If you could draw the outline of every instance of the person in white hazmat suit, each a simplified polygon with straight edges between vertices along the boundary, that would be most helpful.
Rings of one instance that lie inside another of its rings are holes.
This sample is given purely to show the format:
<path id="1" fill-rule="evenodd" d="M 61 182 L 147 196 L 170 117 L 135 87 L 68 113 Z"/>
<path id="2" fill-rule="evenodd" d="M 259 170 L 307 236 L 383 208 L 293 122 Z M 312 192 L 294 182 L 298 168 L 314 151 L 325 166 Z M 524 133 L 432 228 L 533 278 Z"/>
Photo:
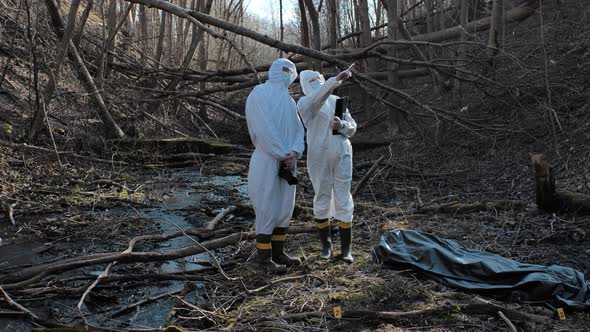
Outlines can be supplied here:
<path id="1" fill-rule="evenodd" d="M 353 259 L 351 251 L 352 233 L 352 224 L 354 204 L 350 190 L 352 179 L 352 148 L 349 138 L 353 136 L 357 127 L 356 123 L 347 109 L 343 114 L 343 119 L 336 117 L 335 112 L 336 100 L 340 98 L 331 94 L 343 81 L 351 77 L 350 68 L 325 81 L 324 77 L 318 72 L 307 70 L 300 72 L 300 82 L 304 95 L 298 102 L 298 108 L 300 115 L 307 130 L 307 162 L 308 172 L 313 185 L 315 194 L 313 202 L 314 214 L 322 246 L 321 259 L 330 259 L 332 250 L 331 231 L 331 220 L 335 219 L 338 223 L 341 240 L 342 259 L 346 262 L 352 263 Z M 332 129 L 336 129 L 339 134 L 334 136 Z"/>
<path id="2" fill-rule="evenodd" d="M 296 104 L 289 93 L 289 86 L 297 77 L 296 66 L 288 59 L 279 59 L 273 62 L 269 70 L 269 77 L 266 82 L 255 87 L 248 97 L 246 103 L 246 114 L 248 130 L 255 149 L 250 161 L 248 177 L 248 190 L 250 199 L 254 207 L 256 216 L 255 226 L 257 255 L 254 259 L 261 267 L 273 270 L 300 264 L 300 260 L 287 255 L 284 250 L 286 231 L 291 219 L 295 204 L 296 187 L 278 176 L 279 168 L 284 165 L 291 170 L 295 170 L 297 159 L 301 157 L 304 150 L 304 129 L 297 113 Z"/>

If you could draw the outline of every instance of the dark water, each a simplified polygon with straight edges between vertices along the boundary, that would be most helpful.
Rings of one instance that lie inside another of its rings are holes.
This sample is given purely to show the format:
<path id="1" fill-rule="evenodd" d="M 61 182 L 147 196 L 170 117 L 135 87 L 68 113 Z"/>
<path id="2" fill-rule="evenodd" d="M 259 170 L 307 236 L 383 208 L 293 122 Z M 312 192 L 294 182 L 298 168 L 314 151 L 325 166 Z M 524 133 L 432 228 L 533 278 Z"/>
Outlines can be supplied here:
<path id="1" fill-rule="evenodd" d="M 143 189 L 149 197 L 159 198 L 162 203 L 157 207 L 134 210 L 122 208 L 94 212 L 116 219 L 139 214 L 155 223 L 161 234 L 169 234 L 184 229 L 203 226 L 212 217 L 194 212 L 206 208 L 211 215 L 232 204 L 246 202 L 246 181 L 238 176 L 222 176 L 206 177 L 193 170 L 184 169 L 158 176 L 161 180 Z M 84 310 L 90 323 L 102 326 L 146 328 L 155 328 L 164 326 L 166 317 L 174 305 L 175 299 L 169 297 L 143 305 L 124 315 L 112 319 L 108 310 L 112 308 L 118 309 L 146 298 L 181 289 L 185 286 L 182 281 L 169 281 L 143 285 L 139 287 L 121 288 L 110 292 L 107 299 L 87 297 Z M 10 243 L 0 246 L 0 271 L 11 267 L 37 263 L 53 259 L 47 255 L 40 256 L 34 252 L 43 248 L 43 243 L 30 242 Z M 21 303 L 43 317 L 59 318 L 72 324 L 80 324 L 76 307 L 79 298 L 54 298 L 40 302 Z M 203 269 L 203 262 L 209 262 L 209 255 L 204 253 L 160 264 L 147 264 L 151 272 L 160 272 L 165 273 Z M 155 250 L 171 250 L 194 245 L 192 241 L 184 236 L 156 244 Z M 31 329 L 28 323 L 16 320 L 0 319 L 0 331 L 27 331 Z M 204 288 L 198 284 L 185 298 L 194 303 L 203 303 L 206 297 Z M 105 266 L 94 266 L 67 274 L 80 276 L 81 272 L 91 275 L 97 275 L 104 271 Z M 123 273 L 125 267 L 115 267 L 114 272 L 118 274 Z M 83 242 L 68 245 L 83 246 Z"/>

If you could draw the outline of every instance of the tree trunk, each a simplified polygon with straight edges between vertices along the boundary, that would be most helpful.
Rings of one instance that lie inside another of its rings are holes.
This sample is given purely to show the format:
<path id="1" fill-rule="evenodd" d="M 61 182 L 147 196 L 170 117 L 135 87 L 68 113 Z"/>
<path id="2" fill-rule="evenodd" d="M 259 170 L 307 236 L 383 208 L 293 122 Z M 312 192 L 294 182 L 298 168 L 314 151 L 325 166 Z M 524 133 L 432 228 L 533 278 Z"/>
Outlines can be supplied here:
<path id="1" fill-rule="evenodd" d="M 150 54 L 149 45 L 149 39 L 147 19 L 147 7 L 144 5 L 140 5 L 139 8 L 140 39 L 141 51 L 141 62 L 144 67 L 147 63 L 147 58 Z"/>
<path id="2" fill-rule="evenodd" d="M 530 157 L 533 170 L 535 185 L 536 201 L 538 208 L 547 212 L 564 212 L 576 214 L 586 214 L 590 213 L 590 196 L 585 194 L 573 192 L 556 192 L 555 180 L 552 168 L 546 159 L 545 155 L 541 154 L 531 154 Z"/>
<path id="3" fill-rule="evenodd" d="M 305 0 L 305 3 L 311 22 L 313 34 L 313 49 L 318 50 L 316 51 L 321 51 L 321 33 L 319 21 L 319 15 L 314 5 L 313 0 Z M 314 60 L 312 61 L 314 70 L 322 72 L 322 65 L 321 61 Z"/>
<path id="4" fill-rule="evenodd" d="M 167 17 L 172 15 L 168 13 L 163 11 L 161 13 L 161 18 L 159 30 L 159 34 L 157 44 L 155 58 L 156 61 L 155 66 L 156 69 L 159 68 L 161 61 L 163 49 L 163 45 L 166 27 Z"/>
<path id="5" fill-rule="evenodd" d="M 178 63 L 181 63 L 183 61 L 183 57 L 185 48 L 185 42 L 182 38 L 183 35 L 184 19 L 177 18 L 176 33 L 176 58 Z M 186 8 L 186 0 L 182 0 L 180 3 L 180 7 Z"/>
<path id="6" fill-rule="evenodd" d="M 203 72 L 207 70 L 208 66 L 208 41 L 207 43 L 208 36 L 203 36 L 199 48 L 199 61 L 198 68 Z M 200 9 L 195 3 L 195 9 L 206 14 L 210 13 L 212 8 L 213 0 L 209 0 L 205 3 L 201 3 Z M 204 103 L 200 103 L 198 107 L 200 116 L 204 121 L 208 121 L 209 117 L 208 116 L 207 107 Z M 205 91 L 207 88 L 207 82 L 201 82 L 199 86 L 200 91 Z"/>
<path id="7" fill-rule="evenodd" d="M 174 45 L 173 32 L 173 25 L 175 21 L 179 19 L 177 16 L 174 16 L 169 14 L 170 16 L 168 17 L 167 24 L 167 53 L 166 57 L 168 60 L 167 64 L 170 66 L 174 65 L 176 61 L 174 61 L 174 48 L 173 43 Z"/>
<path id="8" fill-rule="evenodd" d="M 282 43 L 284 40 L 284 31 L 283 12 L 283 0 L 279 0 L 279 7 L 280 25 L 280 39 L 279 39 Z M 283 57 L 283 53 L 280 49 L 279 51 L 279 57 L 281 58 Z"/>
<path id="9" fill-rule="evenodd" d="M 503 29 L 504 31 L 504 0 L 494 0 L 492 9 L 491 22 L 491 27 L 490 25 L 488 44 L 489 48 L 487 50 L 488 66 L 489 74 L 495 76 L 495 69 L 496 63 L 495 58 L 502 43 L 502 39 L 504 34 Z"/>
<path id="10" fill-rule="evenodd" d="M 468 25 L 470 1 L 468 0 L 461 0 L 460 17 L 460 29 L 461 27 L 460 35 L 460 40 L 464 42 L 468 40 Z M 461 44 L 459 48 L 458 61 L 457 65 L 461 67 L 466 68 L 463 66 L 466 66 L 468 57 L 467 54 L 468 49 L 467 44 Z M 457 73 L 458 78 L 463 76 L 461 73 Z M 459 80 L 458 84 L 460 85 L 461 83 Z"/>
<path id="11" fill-rule="evenodd" d="M 121 138 L 125 136 L 124 132 L 119 127 L 114 120 L 109 112 L 99 91 L 96 86 L 92 77 L 88 71 L 84 62 L 77 50 L 70 39 L 69 44 L 69 53 L 70 61 L 74 62 L 77 66 L 78 75 L 85 86 L 88 93 L 93 100 L 97 107 L 96 112 L 103 123 L 105 135 L 108 138 Z M 63 39 L 65 35 L 64 24 L 55 0 L 45 0 L 51 20 L 52 25 L 58 37 Z"/>
<path id="12" fill-rule="evenodd" d="M 84 28 L 88 19 L 90 13 L 92 9 L 94 4 L 94 0 L 88 0 L 85 8 L 80 18 L 80 22 L 78 25 L 78 30 L 73 38 L 73 42 L 76 48 L 79 47 L 80 42 L 83 35 Z"/>
<path id="13" fill-rule="evenodd" d="M 48 82 L 43 95 L 43 104 L 41 107 L 37 107 L 33 116 L 29 136 L 29 141 L 33 141 L 36 137 L 40 130 L 44 128 L 44 124 L 46 119 L 46 112 L 43 110 L 48 110 L 51 98 L 56 89 L 60 71 L 69 47 L 75 26 L 75 20 L 81 0 L 72 0 L 68 17 L 68 23 L 61 39 L 53 68 L 50 72 Z"/>
<path id="14" fill-rule="evenodd" d="M 338 13 L 337 0 L 327 0 L 327 6 L 329 13 L 328 12 L 329 18 L 329 27 L 328 31 L 329 37 L 329 42 L 330 48 L 334 49 L 337 48 L 338 32 Z"/>
<path id="15" fill-rule="evenodd" d="M 387 12 L 388 30 L 387 39 L 389 41 L 394 41 L 398 39 L 399 4 L 398 0 L 383 0 L 383 5 Z M 403 118 L 402 113 L 396 110 L 392 110 L 389 114 L 388 119 L 388 128 L 389 140 L 393 140 L 394 136 L 398 134 L 401 130 L 401 123 Z M 388 62 L 388 82 L 391 87 L 399 87 L 398 65 L 392 62 Z M 392 57 L 397 57 L 397 50 L 395 45 L 391 45 L 388 49 L 388 55 Z M 390 98 L 390 102 L 395 105 L 399 104 L 399 99 L 393 95 Z"/>
<path id="16" fill-rule="evenodd" d="M 110 4 L 108 12 L 108 31 L 106 43 L 106 62 L 104 66 L 103 65 L 104 74 L 102 78 L 108 77 L 110 70 L 110 64 L 113 64 L 114 55 L 113 53 L 116 46 L 117 22 L 117 12 L 118 14 L 117 5 L 117 0 L 110 0 Z"/>

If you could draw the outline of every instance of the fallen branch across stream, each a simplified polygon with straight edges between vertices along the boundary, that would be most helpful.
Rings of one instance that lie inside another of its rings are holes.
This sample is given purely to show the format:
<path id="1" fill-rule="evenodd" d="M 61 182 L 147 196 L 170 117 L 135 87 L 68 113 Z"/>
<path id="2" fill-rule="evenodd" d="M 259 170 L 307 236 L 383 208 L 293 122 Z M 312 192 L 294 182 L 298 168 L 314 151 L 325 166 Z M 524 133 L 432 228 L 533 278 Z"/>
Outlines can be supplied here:
<path id="1" fill-rule="evenodd" d="M 139 242 L 145 240 L 163 240 L 186 235 L 192 233 L 189 231 L 183 231 L 168 235 L 160 235 L 142 236 L 132 239 L 127 250 L 121 253 L 117 252 L 105 253 L 79 257 L 65 261 L 35 266 L 11 273 L 0 277 L 1 287 L 7 290 L 19 289 L 40 281 L 47 276 L 73 270 L 84 267 L 102 264 L 106 264 L 117 261 L 120 264 L 126 264 L 142 262 L 162 262 L 195 255 L 211 250 L 222 248 L 239 243 L 240 241 L 251 240 L 255 238 L 255 232 L 238 232 L 219 238 L 203 242 L 201 246 L 192 246 L 174 250 L 162 251 L 140 252 L 131 252 L 132 248 Z M 288 229 L 290 234 L 313 233 L 317 231 L 315 227 L 293 227 Z"/>

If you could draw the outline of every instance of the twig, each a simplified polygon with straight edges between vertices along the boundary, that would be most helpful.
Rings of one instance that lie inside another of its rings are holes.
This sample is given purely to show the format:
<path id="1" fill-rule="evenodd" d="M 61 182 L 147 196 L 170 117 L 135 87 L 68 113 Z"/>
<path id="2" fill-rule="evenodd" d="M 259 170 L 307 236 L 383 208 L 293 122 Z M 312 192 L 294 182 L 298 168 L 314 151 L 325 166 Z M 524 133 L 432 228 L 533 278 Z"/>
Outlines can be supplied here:
<path id="1" fill-rule="evenodd" d="M 214 219 L 209 222 L 206 228 L 208 230 L 214 230 L 218 223 L 222 220 L 230 213 L 238 209 L 237 206 L 232 205 L 227 208 L 222 210 Z"/>
<path id="2" fill-rule="evenodd" d="M 117 311 L 110 315 L 111 318 L 118 317 L 132 309 L 141 305 L 159 300 L 160 299 L 168 296 L 172 296 L 182 292 L 182 288 L 181 290 L 178 290 L 170 292 L 163 293 L 134 303 L 128 306 Z"/>
<path id="3" fill-rule="evenodd" d="M 367 172 L 359 182 L 357 183 L 352 192 L 352 196 L 356 196 L 361 189 L 367 184 L 368 180 L 373 174 L 376 170 L 379 164 L 385 157 L 384 155 L 379 158 Z"/>
<path id="4" fill-rule="evenodd" d="M 106 268 L 96 279 L 86 290 L 82 295 L 77 305 L 77 310 L 80 316 L 83 320 L 85 325 L 87 326 L 89 325 L 87 320 L 82 310 L 82 306 L 86 296 L 97 286 L 101 279 L 102 279 L 106 277 L 110 274 L 111 267 L 117 263 L 115 262 L 110 262 Z"/>
<path id="5" fill-rule="evenodd" d="M 243 282 L 242 284 L 244 288 L 248 294 L 254 294 L 259 292 L 279 283 L 287 281 L 290 281 L 302 279 L 308 277 L 307 275 L 302 275 L 298 276 L 292 276 L 274 280 L 267 284 L 258 288 L 251 290 L 247 289 L 246 285 Z"/>
<path id="6" fill-rule="evenodd" d="M 6 293 L 2 286 L 0 286 L 0 292 L 8 303 L 11 306 L 26 314 L 28 317 L 34 320 L 40 320 L 38 316 L 33 313 L 32 312 L 16 302 Z"/>
<path id="7" fill-rule="evenodd" d="M 498 311 L 498 314 L 503 321 L 504 319 L 504 321 L 509 328 L 512 332 L 518 332 L 516 328 L 512 322 L 506 317 L 502 311 Z"/>

